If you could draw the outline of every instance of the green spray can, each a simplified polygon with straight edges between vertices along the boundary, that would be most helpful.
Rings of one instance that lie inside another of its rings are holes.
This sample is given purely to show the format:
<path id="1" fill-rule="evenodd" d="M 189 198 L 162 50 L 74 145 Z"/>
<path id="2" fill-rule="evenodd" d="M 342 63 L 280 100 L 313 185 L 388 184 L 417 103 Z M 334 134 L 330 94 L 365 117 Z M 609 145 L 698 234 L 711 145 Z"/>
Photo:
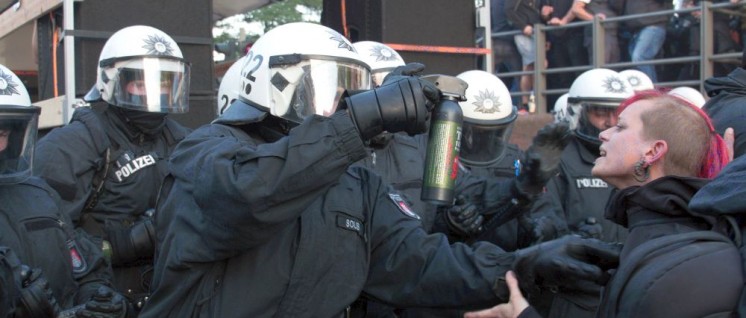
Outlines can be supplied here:
<path id="1" fill-rule="evenodd" d="M 459 168 L 459 156 L 463 118 L 462 110 L 458 102 L 465 100 L 465 92 L 468 84 L 459 78 L 451 76 L 436 74 L 421 77 L 435 84 L 442 92 L 442 99 L 435 107 L 431 116 L 431 120 L 421 195 L 423 201 L 439 205 L 452 205 L 454 198 L 454 187 Z"/>

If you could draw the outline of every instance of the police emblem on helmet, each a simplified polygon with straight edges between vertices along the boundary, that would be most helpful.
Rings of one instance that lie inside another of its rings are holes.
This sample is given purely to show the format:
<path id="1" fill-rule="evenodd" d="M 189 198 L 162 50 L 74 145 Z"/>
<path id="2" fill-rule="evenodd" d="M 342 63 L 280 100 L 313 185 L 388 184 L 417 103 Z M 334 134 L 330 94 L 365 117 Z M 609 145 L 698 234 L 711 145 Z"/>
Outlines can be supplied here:
<path id="1" fill-rule="evenodd" d="M 0 70 L 0 94 L 5 95 L 7 95 L 20 94 L 16 88 L 17 84 L 12 81 L 12 77 L 10 74 L 6 74 L 1 71 L 3 70 Z"/>
<path id="2" fill-rule="evenodd" d="M 144 40 L 146 44 L 142 47 L 148 50 L 148 54 L 157 55 L 173 55 L 173 50 L 168 40 L 161 36 L 157 35 L 148 35 L 148 38 Z"/>

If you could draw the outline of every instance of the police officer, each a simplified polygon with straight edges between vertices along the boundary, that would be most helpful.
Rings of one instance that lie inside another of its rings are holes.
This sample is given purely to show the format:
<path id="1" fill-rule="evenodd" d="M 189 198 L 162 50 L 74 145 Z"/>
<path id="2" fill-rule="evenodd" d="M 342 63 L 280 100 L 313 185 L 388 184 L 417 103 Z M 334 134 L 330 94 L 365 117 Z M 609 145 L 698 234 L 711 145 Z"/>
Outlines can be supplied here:
<path id="1" fill-rule="evenodd" d="M 511 180 L 519 174 L 523 153 L 517 145 L 510 144 L 509 141 L 517 114 L 517 108 L 513 106 L 509 91 L 502 81 L 494 75 L 480 70 L 470 70 L 456 76 L 468 84 L 466 92 L 467 100 L 459 103 L 463 111 L 464 120 L 460 151 L 461 172 L 494 179 Z M 490 198 L 479 198 L 480 193 L 476 193 L 461 206 L 444 211 L 440 215 L 452 236 L 456 236 L 458 240 L 473 241 L 478 240 L 491 242 L 509 251 L 519 248 L 517 219 L 503 221 L 504 225 L 497 224 L 496 220 L 492 221 L 492 214 L 484 215 L 468 204 Z M 462 185 L 466 182 L 459 182 L 459 188 L 465 188 L 464 192 L 469 192 L 470 186 Z"/>
<path id="2" fill-rule="evenodd" d="M 0 203 L 0 212 L 2 216 L 0 223 L 0 244 L 12 250 L 21 262 L 30 266 L 33 270 L 24 270 L 24 287 L 36 285 L 37 289 L 27 289 L 22 298 L 24 310 L 31 316 L 53 314 L 61 308 L 66 309 L 89 302 L 101 287 L 111 293 L 111 271 L 97 244 L 83 232 L 75 231 L 68 215 L 62 211 L 58 195 L 42 179 L 32 176 L 32 158 L 36 139 L 38 119 L 41 109 L 31 105 L 29 95 L 19 78 L 4 66 L 0 65 Z M 123 317 L 127 309 L 123 298 L 116 293 L 105 301 L 113 310 L 101 317 Z M 54 300 L 50 305 L 49 298 Z M 48 289 L 50 297 L 46 296 Z"/>
<path id="3" fill-rule="evenodd" d="M 600 141 L 598 137 L 600 132 L 617 124 L 616 109 L 621 102 L 633 94 L 628 82 L 613 70 L 597 68 L 585 72 L 575 79 L 568 93 L 568 109 L 576 109 L 571 120 L 578 123 L 573 136 L 561 156 L 558 176 L 547 182 L 546 193 L 532 206 L 532 217 L 534 221 L 534 231 L 544 235 L 540 240 L 551 238 L 568 231 L 586 237 L 598 238 L 608 242 L 623 242 L 627 233 L 626 229 L 604 218 L 605 207 L 614 189 L 602 180 L 591 175 L 595 160 L 599 155 Z M 598 289 L 580 293 L 575 292 L 569 293 L 561 292 L 556 294 L 550 316 L 558 315 L 564 317 L 593 317 L 598 303 Z M 536 301 L 537 307 L 541 305 Z"/>
<path id="4" fill-rule="evenodd" d="M 586 263 L 589 253 L 612 259 L 616 251 L 594 240 L 569 237 L 517 253 L 506 253 L 492 244 L 449 246 L 442 235 L 426 235 L 415 212 L 376 175 L 363 168 L 350 168 L 351 164 L 366 156 L 364 142 L 384 131 L 417 134 L 426 130 L 429 110 L 439 98 L 439 91 L 414 77 L 396 77 L 376 89 L 345 97 L 346 91 L 370 88 L 370 72 L 350 43 L 337 32 L 317 24 L 291 23 L 270 30 L 253 45 L 242 70 L 242 88 L 239 100 L 212 124 L 198 129 L 177 146 L 169 164 L 170 175 L 164 183 L 164 197 L 155 216 L 159 246 L 152 296 L 142 312 L 142 317 L 332 317 L 340 313 L 362 293 L 396 306 L 472 306 L 506 299 L 507 291 L 499 279 L 513 264 L 530 283 L 563 284 L 599 276 L 602 269 Z"/>
<path id="5" fill-rule="evenodd" d="M 61 197 L 64 211 L 71 217 L 75 226 L 105 240 L 102 247 L 111 257 L 117 288 L 137 303 L 147 293 L 153 253 L 154 229 L 148 216 L 155 205 L 157 192 L 166 173 L 166 162 L 174 146 L 188 133 L 187 129 L 167 117 L 167 113 L 182 113 L 188 110 L 189 63 L 185 62 L 181 51 L 172 38 L 160 30 L 147 26 L 130 26 L 117 31 L 106 41 L 99 58 L 96 83 L 86 97 L 87 101 L 96 102 L 93 109 L 85 107 L 76 109 L 70 124 L 53 130 L 40 141 L 37 147 L 36 173 L 48 182 Z"/>

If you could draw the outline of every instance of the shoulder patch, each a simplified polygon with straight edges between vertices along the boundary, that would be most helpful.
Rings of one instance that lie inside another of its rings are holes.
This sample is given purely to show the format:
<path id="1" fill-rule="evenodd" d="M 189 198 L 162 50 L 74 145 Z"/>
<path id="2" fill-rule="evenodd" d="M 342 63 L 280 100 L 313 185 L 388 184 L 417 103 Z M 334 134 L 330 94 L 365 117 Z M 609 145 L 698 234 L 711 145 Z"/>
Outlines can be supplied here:
<path id="1" fill-rule="evenodd" d="M 85 272 L 87 269 L 87 264 L 85 260 L 80 253 L 75 242 L 72 240 L 67 243 L 70 253 L 72 264 L 72 268 L 74 273 L 79 274 Z"/>
<path id="2" fill-rule="evenodd" d="M 404 198 L 400 194 L 396 193 L 391 193 L 391 191 L 388 195 L 390 199 L 391 199 L 401 212 L 407 216 L 415 219 L 419 220 L 422 218 L 418 214 L 414 212 Z"/>

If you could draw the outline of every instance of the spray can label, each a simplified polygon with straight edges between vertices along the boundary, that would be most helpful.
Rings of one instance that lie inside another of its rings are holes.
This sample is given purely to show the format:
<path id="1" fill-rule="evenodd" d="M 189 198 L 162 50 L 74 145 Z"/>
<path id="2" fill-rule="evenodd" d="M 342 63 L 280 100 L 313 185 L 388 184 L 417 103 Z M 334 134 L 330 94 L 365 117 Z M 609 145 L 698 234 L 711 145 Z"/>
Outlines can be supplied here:
<path id="1" fill-rule="evenodd" d="M 439 188 L 452 190 L 458 173 L 458 155 L 460 150 L 461 132 L 461 126 L 459 122 L 441 120 L 433 123 L 430 132 L 427 158 L 431 160 L 425 166 L 425 171 L 424 186 L 427 187 Z"/>

